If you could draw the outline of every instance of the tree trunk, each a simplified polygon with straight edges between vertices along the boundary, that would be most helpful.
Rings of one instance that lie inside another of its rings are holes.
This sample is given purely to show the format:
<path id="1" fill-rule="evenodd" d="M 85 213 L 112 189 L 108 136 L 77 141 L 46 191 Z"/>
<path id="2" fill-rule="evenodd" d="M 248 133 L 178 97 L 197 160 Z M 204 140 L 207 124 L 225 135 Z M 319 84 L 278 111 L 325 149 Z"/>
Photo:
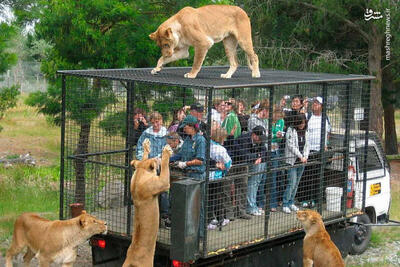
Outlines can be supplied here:
<path id="1" fill-rule="evenodd" d="M 85 192 L 86 194 L 85 185 L 85 162 L 86 156 L 79 156 L 82 154 L 87 154 L 88 150 L 90 130 L 91 124 L 89 123 L 82 123 L 79 135 L 79 140 L 75 154 L 80 158 L 75 160 L 75 177 L 76 181 L 75 194 L 75 203 L 81 203 L 85 206 Z"/>
<path id="2" fill-rule="evenodd" d="M 368 66 L 370 75 L 376 76 L 376 79 L 372 81 L 371 85 L 370 102 L 370 108 L 369 117 L 370 129 L 376 132 L 378 136 L 382 139 L 383 131 L 383 111 L 381 99 L 382 77 L 381 57 L 382 51 L 382 36 L 376 26 L 372 23 L 370 37 L 368 45 Z"/>
<path id="3" fill-rule="evenodd" d="M 393 75 L 390 69 L 386 68 L 383 73 L 382 85 L 383 85 L 382 91 L 385 92 L 383 100 L 384 106 L 384 115 L 385 137 L 385 150 L 386 154 L 391 155 L 398 154 L 398 147 L 396 130 L 395 119 L 395 109 L 393 104 L 395 101 L 395 90 L 393 82 Z"/>

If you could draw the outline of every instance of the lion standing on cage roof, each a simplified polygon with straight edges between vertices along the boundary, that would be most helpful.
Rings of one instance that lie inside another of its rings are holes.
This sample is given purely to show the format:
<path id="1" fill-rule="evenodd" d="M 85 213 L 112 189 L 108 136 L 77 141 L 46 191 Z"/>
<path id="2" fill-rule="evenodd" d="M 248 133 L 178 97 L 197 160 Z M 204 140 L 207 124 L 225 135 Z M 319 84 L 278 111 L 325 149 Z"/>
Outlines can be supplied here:
<path id="1" fill-rule="evenodd" d="M 161 168 L 160 175 L 157 177 L 157 170 L 160 164 L 160 160 L 156 158 L 147 159 L 150 152 L 150 142 L 148 138 L 143 143 L 144 154 L 142 160 L 132 160 L 131 165 L 135 167 L 135 171 L 132 177 L 130 189 L 134 205 L 134 226 L 131 244 L 128 249 L 126 258 L 123 267 L 144 267 L 153 266 L 154 257 L 157 235 L 159 227 L 159 218 L 158 195 L 163 192 L 169 189 L 170 185 L 169 159 L 172 154 L 172 150 L 168 144 L 163 148 L 161 160 Z"/>
<path id="2" fill-rule="evenodd" d="M 214 43 L 222 41 L 230 64 L 230 67 L 226 74 L 221 74 L 221 78 L 231 78 L 238 66 L 238 62 L 236 54 L 236 50 L 238 43 L 245 52 L 247 56 L 248 65 L 252 72 L 252 78 L 260 78 L 258 55 L 254 53 L 251 32 L 251 27 L 250 20 L 245 11 L 239 7 L 226 5 L 208 5 L 196 9 L 191 7 L 186 7 L 182 9 L 176 14 L 160 25 L 157 30 L 148 36 L 155 41 L 161 49 L 162 55 L 158 61 L 157 65 L 151 72 L 153 75 L 159 73 L 164 65 L 177 60 L 189 57 L 188 47 L 193 45 L 195 53 L 193 65 L 191 71 L 183 76 L 186 78 L 195 78 L 200 70 L 207 53 Z"/>

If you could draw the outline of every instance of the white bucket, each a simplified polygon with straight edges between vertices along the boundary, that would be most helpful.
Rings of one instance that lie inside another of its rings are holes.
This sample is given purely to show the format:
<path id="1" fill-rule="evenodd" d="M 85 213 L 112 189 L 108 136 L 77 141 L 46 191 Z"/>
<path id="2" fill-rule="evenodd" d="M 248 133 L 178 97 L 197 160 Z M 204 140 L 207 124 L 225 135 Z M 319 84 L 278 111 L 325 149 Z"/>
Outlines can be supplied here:
<path id="1" fill-rule="evenodd" d="M 330 211 L 340 212 L 341 210 L 341 200 L 343 193 L 343 188 L 337 187 L 327 187 L 326 190 L 326 196 L 327 210 Z"/>

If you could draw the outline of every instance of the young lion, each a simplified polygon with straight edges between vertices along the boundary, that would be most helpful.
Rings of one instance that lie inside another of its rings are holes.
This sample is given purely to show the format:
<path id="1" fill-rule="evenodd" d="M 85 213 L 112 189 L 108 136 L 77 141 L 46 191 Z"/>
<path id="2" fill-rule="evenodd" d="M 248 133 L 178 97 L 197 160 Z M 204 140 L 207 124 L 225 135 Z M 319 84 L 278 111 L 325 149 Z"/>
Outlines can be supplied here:
<path id="1" fill-rule="evenodd" d="M 225 5 L 209 5 L 195 9 L 191 7 L 185 7 L 176 14 L 160 25 L 157 30 L 148 36 L 156 42 L 161 49 L 162 55 L 158 61 L 157 65 L 151 72 L 153 75 L 162 70 L 163 65 L 189 56 L 189 46 L 193 46 L 195 51 L 194 62 L 191 71 L 183 76 L 189 78 L 195 78 L 200 70 L 208 50 L 215 43 L 222 41 L 224 45 L 226 54 L 230 63 L 230 67 L 227 73 L 221 75 L 222 78 L 230 78 L 236 70 L 238 66 L 236 54 L 236 50 L 238 43 L 245 52 L 247 56 L 248 65 L 252 72 L 252 78 L 260 78 L 258 55 L 254 53 L 252 41 L 250 21 L 246 13 L 240 7 Z"/>
<path id="2" fill-rule="evenodd" d="M 302 211 L 297 211 L 297 218 L 302 224 L 306 233 L 303 243 L 303 267 L 345 267 L 344 262 L 338 249 L 333 242 L 332 242 L 328 233 L 326 230 L 320 214 L 318 212 L 311 210 L 306 210 Z"/>
<path id="3" fill-rule="evenodd" d="M 76 259 L 76 247 L 95 234 L 106 233 L 107 229 L 106 222 L 99 220 L 83 211 L 80 216 L 64 221 L 59 220 L 51 221 L 32 213 L 24 213 L 18 217 L 14 225 L 14 231 L 12 243 L 10 248 L 6 254 L 6 267 L 12 267 L 12 257 L 20 253 L 23 248 L 27 247 L 27 251 L 24 257 L 25 266 L 29 266 L 31 259 L 36 256 L 39 260 L 41 267 L 49 267 L 51 262 L 61 263 L 63 267 L 72 266 Z"/>
<path id="4" fill-rule="evenodd" d="M 156 176 L 159 162 L 156 158 L 148 159 L 150 151 L 150 142 L 147 138 L 143 144 L 144 152 L 142 161 L 134 160 L 131 163 L 136 169 L 132 177 L 130 189 L 134 205 L 134 226 L 131 244 L 127 252 L 127 256 L 122 267 L 140 267 L 144 266 L 149 267 L 153 265 L 156 241 L 159 227 L 159 217 L 158 194 L 169 189 L 170 183 L 169 158 L 172 154 L 172 150 L 169 145 L 164 146 L 162 153 L 160 176 Z"/>

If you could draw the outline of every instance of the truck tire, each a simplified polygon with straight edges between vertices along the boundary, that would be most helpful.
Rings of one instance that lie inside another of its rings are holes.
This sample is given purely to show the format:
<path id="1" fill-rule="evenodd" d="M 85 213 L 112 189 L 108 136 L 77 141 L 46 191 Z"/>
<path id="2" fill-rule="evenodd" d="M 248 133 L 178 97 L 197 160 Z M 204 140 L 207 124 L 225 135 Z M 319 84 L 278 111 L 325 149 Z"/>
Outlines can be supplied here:
<path id="1" fill-rule="evenodd" d="M 354 229 L 351 247 L 349 251 L 349 254 L 354 255 L 358 255 L 363 253 L 367 248 L 369 244 L 371 237 L 372 230 L 371 226 L 367 226 L 355 224 Z M 371 223 L 370 218 L 365 214 L 364 214 L 357 217 L 357 221 L 358 223 L 369 224 Z"/>

